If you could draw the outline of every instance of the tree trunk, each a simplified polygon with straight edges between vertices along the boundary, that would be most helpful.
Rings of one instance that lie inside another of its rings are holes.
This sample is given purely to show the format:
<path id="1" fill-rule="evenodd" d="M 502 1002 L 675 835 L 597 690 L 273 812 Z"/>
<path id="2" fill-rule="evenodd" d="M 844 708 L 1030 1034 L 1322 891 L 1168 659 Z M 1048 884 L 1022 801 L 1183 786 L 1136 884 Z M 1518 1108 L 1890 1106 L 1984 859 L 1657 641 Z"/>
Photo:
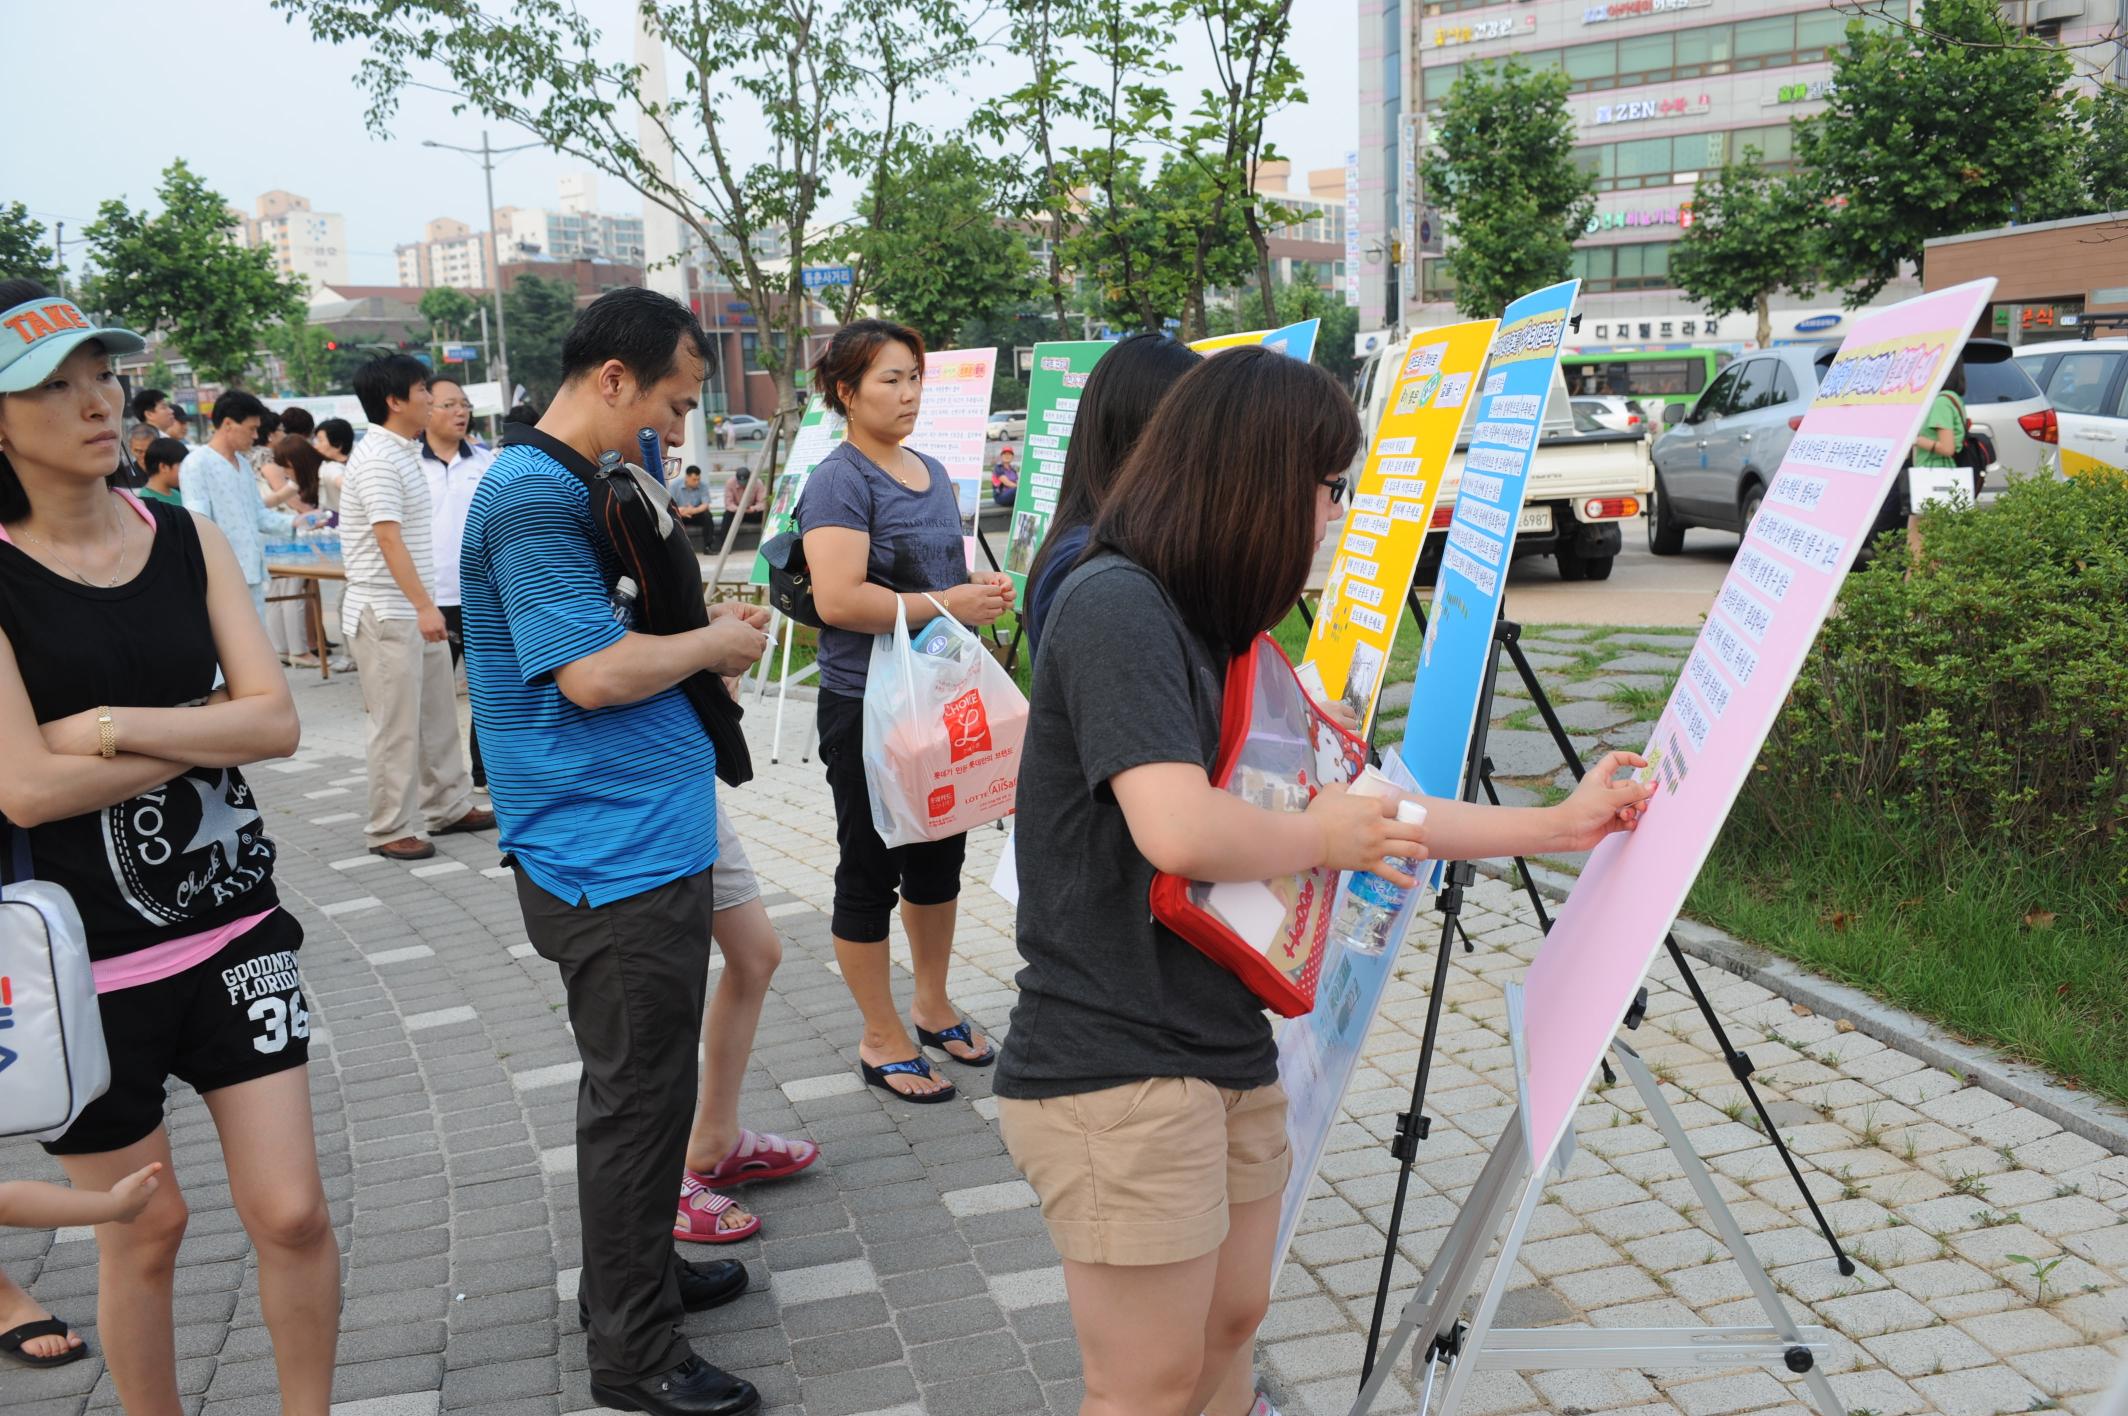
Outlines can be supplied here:
<path id="1" fill-rule="evenodd" d="M 1769 293 L 1763 291 L 1758 294 L 1755 302 L 1757 317 L 1757 341 L 1760 348 L 1770 348 L 1772 343 Z"/>
<path id="2" fill-rule="evenodd" d="M 1267 233 L 1262 228 L 1254 202 L 1244 204 L 1244 217 L 1247 230 L 1257 254 L 1258 275 L 1265 323 L 1267 328 L 1277 324 L 1276 302 L 1272 282 Z"/>

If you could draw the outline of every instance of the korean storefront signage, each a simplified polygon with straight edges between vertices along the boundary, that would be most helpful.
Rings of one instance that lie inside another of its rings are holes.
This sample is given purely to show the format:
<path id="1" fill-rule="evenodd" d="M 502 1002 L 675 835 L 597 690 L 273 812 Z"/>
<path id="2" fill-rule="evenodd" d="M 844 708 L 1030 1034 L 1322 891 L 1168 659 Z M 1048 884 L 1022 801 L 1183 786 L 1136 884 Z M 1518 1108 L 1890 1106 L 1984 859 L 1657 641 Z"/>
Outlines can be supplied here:
<path id="1" fill-rule="evenodd" d="M 1762 101 L 1762 106 L 1771 106 L 1820 101 L 1831 97 L 1836 90 L 1836 82 L 1829 78 L 1804 82 L 1797 82 L 1783 85 L 1771 96 Z"/>
<path id="2" fill-rule="evenodd" d="M 1593 111 L 1592 122 L 1596 125 L 1606 125 L 1707 114 L 1711 111 L 1711 95 L 1703 93 L 1697 96 L 1676 96 L 1658 99 L 1645 99 L 1600 105 Z"/>
<path id="3" fill-rule="evenodd" d="M 1490 41 L 1536 33 L 1536 18 L 1532 13 L 1519 16 L 1477 21 L 1460 25 L 1436 25 L 1430 31 L 1432 47 L 1441 47 Z M 1711 0 L 1697 0 L 1697 3 L 1711 3 Z"/>
<path id="4" fill-rule="evenodd" d="M 1606 230 L 1663 226 L 1691 227 L 1693 221 L 1692 204 L 1687 202 L 1671 207 L 1629 209 L 1593 212 L 1585 225 L 1585 234 L 1593 235 Z"/>
<path id="5" fill-rule="evenodd" d="M 1582 21 L 1584 26 L 1682 11 L 1710 6 L 1713 0 L 1610 0 L 1610 3 L 1589 5 L 1584 11 Z"/>

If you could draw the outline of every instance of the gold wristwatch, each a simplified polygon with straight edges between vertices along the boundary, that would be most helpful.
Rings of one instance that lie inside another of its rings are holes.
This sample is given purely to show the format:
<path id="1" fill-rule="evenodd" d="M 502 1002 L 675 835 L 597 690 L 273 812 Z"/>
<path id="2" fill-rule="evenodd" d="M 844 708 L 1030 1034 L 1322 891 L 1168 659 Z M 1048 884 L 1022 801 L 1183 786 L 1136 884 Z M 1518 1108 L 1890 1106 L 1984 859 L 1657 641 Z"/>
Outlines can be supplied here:
<path id="1" fill-rule="evenodd" d="M 110 759 L 116 756 L 116 739 L 115 724 L 108 706 L 100 710 L 97 720 L 100 755 L 105 759 Z"/>

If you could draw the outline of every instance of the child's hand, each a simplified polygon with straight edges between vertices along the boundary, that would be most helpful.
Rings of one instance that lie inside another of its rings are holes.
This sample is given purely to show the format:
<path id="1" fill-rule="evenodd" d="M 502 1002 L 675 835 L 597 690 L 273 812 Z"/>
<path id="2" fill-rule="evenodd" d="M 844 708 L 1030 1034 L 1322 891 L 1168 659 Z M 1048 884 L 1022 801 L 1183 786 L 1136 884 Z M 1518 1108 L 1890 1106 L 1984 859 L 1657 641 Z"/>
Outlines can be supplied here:
<path id="1" fill-rule="evenodd" d="M 118 1208 L 113 1218 L 113 1222 L 130 1222 L 142 1212 L 159 1186 L 158 1174 L 163 1169 L 162 1162 L 153 1162 L 125 1177 L 112 1186 L 109 1193 Z"/>

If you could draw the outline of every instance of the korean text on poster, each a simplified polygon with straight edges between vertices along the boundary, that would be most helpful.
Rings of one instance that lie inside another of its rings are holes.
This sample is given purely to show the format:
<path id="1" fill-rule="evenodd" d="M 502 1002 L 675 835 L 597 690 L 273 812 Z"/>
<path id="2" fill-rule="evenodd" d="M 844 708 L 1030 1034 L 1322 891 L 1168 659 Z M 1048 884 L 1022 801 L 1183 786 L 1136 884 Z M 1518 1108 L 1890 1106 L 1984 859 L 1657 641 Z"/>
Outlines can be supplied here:
<path id="1" fill-rule="evenodd" d="M 1395 363 L 1391 392 L 1340 526 L 1338 542 L 1305 655 L 1315 665 L 1328 696 L 1343 699 L 1361 719 L 1363 736 L 1371 722 L 1448 461 L 1473 402 L 1473 387 L 1497 325 L 1488 319 L 1414 334 Z"/>
<path id="2" fill-rule="evenodd" d="M 1459 796 L 1482 683 L 1493 664 L 1492 637 L 1511 562 L 1513 541 L 1578 281 L 1568 281 L 1522 296 L 1507 307 L 1494 339 L 1470 433 L 1419 662 L 1401 755 L 1425 795 L 1449 798 Z"/>
<path id="3" fill-rule="evenodd" d="M 1059 501 L 1065 461 L 1082 392 L 1095 364 L 1113 346 L 1105 341 L 1045 342 L 1034 346 L 1028 385 L 1027 425 L 1004 565 L 1018 592 L 1025 592 L 1026 576 L 1047 534 Z"/>
<path id="4" fill-rule="evenodd" d="M 987 480 L 984 464 L 987 430 L 997 353 L 995 348 L 927 352 L 922 401 L 916 424 L 904 445 L 939 460 L 954 483 L 963 524 L 965 549 L 970 567 L 974 568 L 977 522 Z"/>
<path id="5" fill-rule="evenodd" d="M 1637 831 L 1611 837 L 1595 851 L 1529 970 L 1522 990 L 1524 1123 L 1533 1164 L 1560 1155 L 1577 1105 L 1727 816 L 1940 385 L 1993 291 L 1991 278 L 1862 313 L 1836 355 L 1744 539 L 1644 754 L 1658 789 Z"/>

